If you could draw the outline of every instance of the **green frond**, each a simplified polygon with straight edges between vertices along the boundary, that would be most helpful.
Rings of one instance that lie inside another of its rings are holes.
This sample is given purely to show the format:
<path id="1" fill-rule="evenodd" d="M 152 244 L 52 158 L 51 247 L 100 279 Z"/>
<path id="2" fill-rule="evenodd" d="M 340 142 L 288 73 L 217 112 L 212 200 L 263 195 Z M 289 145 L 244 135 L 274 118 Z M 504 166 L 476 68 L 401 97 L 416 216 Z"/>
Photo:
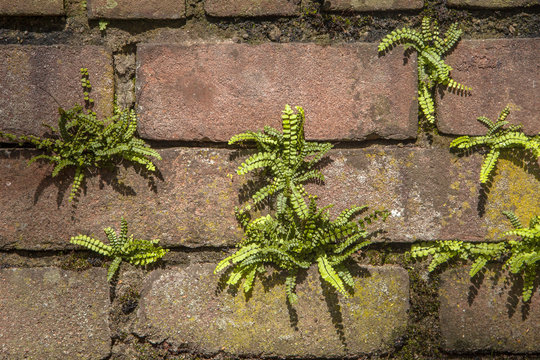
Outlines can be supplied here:
<path id="1" fill-rule="evenodd" d="M 272 166 L 276 159 L 276 155 L 271 153 L 256 153 L 248 158 L 245 162 L 241 164 L 237 170 L 238 175 L 244 175 L 253 170 L 266 167 Z"/>
<path id="2" fill-rule="evenodd" d="M 438 48 L 439 54 L 441 55 L 446 54 L 456 45 L 460 38 L 462 34 L 462 31 L 457 27 L 460 26 L 456 23 L 453 23 L 449 28 L 446 33 L 445 39 L 442 43 Z"/>
<path id="3" fill-rule="evenodd" d="M 522 227 L 522 225 L 520 221 L 514 213 L 510 211 L 503 211 L 502 213 L 508 218 L 512 225 L 515 229 L 521 229 Z"/>
<path id="4" fill-rule="evenodd" d="M 87 248 L 90 250 L 106 256 L 111 256 L 113 250 L 111 246 L 105 244 L 98 240 L 85 235 L 78 235 L 71 238 L 70 243 L 75 245 L 79 245 Z"/>
<path id="5" fill-rule="evenodd" d="M 68 200 L 70 202 L 77 197 L 79 191 L 82 184 L 82 182 L 84 178 L 84 174 L 83 170 L 79 167 L 77 167 L 75 171 L 75 173 L 70 193 Z"/>
<path id="6" fill-rule="evenodd" d="M 344 266 L 341 264 L 336 266 L 335 267 L 336 271 L 339 277 L 341 278 L 345 285 L 352 289 L 354 289 L 355 283 L 354 279 L 351 274 L 349 270 Z"/>
<path id="7" fill-rule="evenodd" d="M 122 258 L 120 257 L 115 257 L 108 269 L 107 280 L 108 281 L 110 282 L 114 277 L 122 261 Z"/>
<path id="8" fill-rule="evenodd" d="M 134 239 L 133 235 L 127 236 L 127 223 L 122 216 L 120 236 L 110 227 L 103 229 L 111 245 L 104 244 L 100 241 L 84 235 L 79 235 L 71 238 L 70 242 L 74 244 L 83 246 L 100 254 L 114 258 L 108 272 L 108 281 L 112 279 L 123 259 L 134 265 L 146 265 L 156 261 L 163 257 L 169 250 L 157 246 L 159 240 L 148 240 Z"/>
<path id="9" fill-rule="evenodd" d="M 408 28 L 404 28 L 402 29 L 398 29 L 393 31 L 389 34 L 384 37 L 378 47 L 378 52 L 384 52 L 399 44 L 406 44 L 413 47 L 416 51 L 420 52 L 425 46 L 425 43 L 420 33 L 415 30 Z"/>
<path id="10" fill-rule="evenodd" d="M 248 294 L 253 288 L 254 283 L 257 272 L 257 268 L 256 266 L 252 266 L 244 273 L 246 273 L 243 288 L 245 294 Z"/>
<path id="11" fill-rule="evenodd" d="M 487 263 L 488 259 L 484 257 L 478 257 L 474 262 L 472 265 L 469 273 L 470 277 L 474 277 L 480 270 L 484 268 Z"/>
<path id="12" fill-rule="evenodd" d="M 528 302 L 530 299 L 532 295 L 534 288 L 534 282 L 537 275 L 537 270 L 536 266 L 531 266 L 531 267 L 525 270 L 523 274 L 523 290 L 522 297 L 524 302 Z"/>
<path id="13" fill-rule="evenodd" d="M 293 304 L 297 302 L 298 297 L 295 291 L 296 289 L 297 276 L 297 272 L 295 271 L 290 271 L 290 274 L 286 277 L 285 286 L 287 297 L 288 300 L 290 304 Z"/>
<path id="14" fill-rule="evenodd" d="M 52 177 L 56 177 L 62 169 L 63 170 L 65 167 L 70 166 L 76 166 L 76 163 L 75 163 L 69 159 L 63 159 L 58 162 L 58 163 L 54 168 L 52 173 Z"/>
<path id="15" fill-rule="evenodd" d="M 27 165 L 29 165 L 39 160 L 46 160 L 50 162 L 51 163 L 59 163 L 59 158 L 55 156 L 45 155 L 46 154 L 41 154 L 31 158 L 27 163 Z M 61 167 L 59 171 L 58 169 L 58 173 L 61 169 Z M 56 175 L 52 175 L 53 177 Z M 62 161 L 61 159 L 60 162 Z"/>
<path id="16" fill-rule="evenodd" d="M 498 122 L 504 122 L 509 114 L 510 112 L 510 107 L 507 105 L 501 112 L 498 117 Z"/>
<path id="17" fill-rule="evenodd" d="M 111 245 L 113 249 L 113 251 L 119 251 L 124 242 L 119 241 L 119 240 L 115 231 L 110 227 L 108 227 L 104 229 L 104 230 L 109 242 Z"/>
<path id="18" fill-rule="evenodd" d="M 494 149 L 489 152 L 485 157 L 484 161 L 483 161 L 480 173 L 480 182 L 485 184 L 488 180 L 496 164 L 500 154 L 500 151 Z"/>
<path id="19" fill-rule="evenodd" d="M 134 137 L 137 129 L 137 114 L 132 110 L 116 111 L 113 116 L 100 120 L 92 109 L 93 100 L 89 96 L 91 85 L 88 79 L 87 70 L 81 76 L 81 82 L 84 93 L 85 103 L 84 107 L 78 104 L 72 108 L 65 110 L 59 107 L 58 131 L 54 127 L 50 127 L 52 131 L 60 134 L 61 139 L 41 138 L 31 135 L 16 136 L 0 132 L 0 136 L 20 142 L 27 142 L 39 149 L 44 150 L 48 153 L 30 159 L 29 164 L 37 160 L 45 160 L 56 164 L 52 172 L 53 177 L 57 176 L 62 170 L 69 166 L 76 166 L 75 175 L 69 197 L 70 202 L 77 196 L 86 170 L 90 168 L 99 168 L 116 164 L 122 159 L 143 164 L 149 171 L 155 171 L 155 166 L 149 158 L 161 159 L 159 153 L 151 148 L 142 140 Z"/>
<path id="20" fill-rule="evenodd" d="M 323 280 L 327 282 L 346 297 L 350 296 L 342 280 L 328 261 L 326 255 L 322 255 L 317 258 L 317 261 L 319 272 Z"/>
<path id="21" fill-rule="evenodd" d="M 435 121 L 435 115 L 434 117 L 435 110 L 435 106 L 430 92 L 426 86 L 419 86 L 418 95 L 418 100 L 420 108 L 422 112 L 428 121 L 429 123 L 433 124 Z"/>
<path id="22" fill-rule="evenodd" d="M 219 262 L 214 271 L 214 275 L 226 268 L 230 265 L 240 262 L 248 257 L 258 253 L 261 250 L 258 245 L 254 244 L 250 244 L 252 245 L 245 246 L 241 248 L 236 252 L 232 255 L 227 257 Z"/>

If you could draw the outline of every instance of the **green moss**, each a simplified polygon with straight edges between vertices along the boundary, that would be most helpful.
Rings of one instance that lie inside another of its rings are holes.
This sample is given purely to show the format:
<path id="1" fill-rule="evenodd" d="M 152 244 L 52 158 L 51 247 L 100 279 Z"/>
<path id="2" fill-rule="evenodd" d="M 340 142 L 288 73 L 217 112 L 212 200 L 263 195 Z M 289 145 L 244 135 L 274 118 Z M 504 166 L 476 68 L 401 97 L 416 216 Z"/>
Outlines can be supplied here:
<path id="1" fill-rule="evenodd" d="M 69 256 L 63 259 L 60 264 L 60 268 L 64 270 L 68 270 L 81 271 L 88 269 L 93 266 L 88 262 L 88 255 L 84 254 L 72 252 Z"/>
<path id="2" fill-rule="evenodd" d="M 534 194 L 538 194 L 540 174 L 536 174 L 534 167 L 530 172 L 524 170 L 523 165 L 514 159 L 507 157 L 499 159 L 492 182 L 487 195 L 485 210 L 484 223 L 488 231 L 487 239 L 499 239 L 505 231 L 511 230 L 512 226 L 505 216 L 502 215 L 502 211 L 513 211 L 523 224 L 527 224 L 532 217 L 540 213 L 540 198 Z"/>

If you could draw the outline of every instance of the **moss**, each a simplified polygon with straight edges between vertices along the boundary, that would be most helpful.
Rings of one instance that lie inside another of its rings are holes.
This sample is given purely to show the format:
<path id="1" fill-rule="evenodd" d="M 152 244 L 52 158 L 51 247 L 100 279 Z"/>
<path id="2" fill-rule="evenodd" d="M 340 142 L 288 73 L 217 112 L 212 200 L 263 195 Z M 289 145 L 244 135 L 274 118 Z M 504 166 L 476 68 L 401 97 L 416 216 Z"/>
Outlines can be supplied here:
<path id="1" fill-rule="evenodd" d="M 426 263 L 414 262 L 407 260 L 405 262 L 409 274 L 410 284 L 410 296 L 411 306 L 409 316 L 409 322 L 402 348 L 397 351 L 393 354 L 393 358 L 406 360 L 419 359 L 440 359 L 445 358 L 441 352 L 440 348 L 441 342 L 438 313 L 439 305 L 438 294 L 439 280 L 439 276 L 436 274 L 427 275 Z"/>
<path id="2" fill-rule="evenodd" d="M 538 193 L 540 173 L 538 173 L 538 167 L 533 167 L 528 170 L 524 168 L 524 164 L 518 159 L 506 156 L 499 159 L 491 185 L 486 188 L 488 190 L 485 209 L 485 225 L 488 230 L 488 239 L 499 239 L 504 232 L 512 229 L 511 224 L 501 212 L 504 211 L 513 211 L 523 224 L 527 224 L 532 217 L 540 213 L 540 198 L 534 195 Z"/>
<path id="3" fill-rule="evenodd" d="M 90 268 L 92 265 L 88 260 L 88 254 L 78 253 L 72 252 L 69 256 L 63 259 L 59 265 L 61 269 L 66 270 L 82 271 Z"/>

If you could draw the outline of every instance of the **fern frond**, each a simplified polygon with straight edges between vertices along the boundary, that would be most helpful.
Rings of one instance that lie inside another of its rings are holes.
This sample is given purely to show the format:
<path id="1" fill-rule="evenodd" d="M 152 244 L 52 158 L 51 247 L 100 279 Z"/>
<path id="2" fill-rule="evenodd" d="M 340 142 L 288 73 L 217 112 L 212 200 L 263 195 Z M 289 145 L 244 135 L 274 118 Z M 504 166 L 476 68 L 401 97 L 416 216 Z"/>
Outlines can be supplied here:
<path id="1" fill-rule="evenodd" d="M 435 110 L 435 106 L 430 92 L 426 86 L 420 86 L 419 84 L 418 100 L 421 110 L 424 115 L 429 123 L 433 124 L 435 121 L 435 115 L 434 117 Z"/>
<path id="2" fill-rule="evenodd" d="M 288 300 L 290 304 L 293 304 L 297 302 L 298 297 L 295 291 L 296 290 L 297 272 L 293 270 L 291 270 L 289 275 L 286 277 L 285 286 L 287 297 Z"/>
<path id="3" fill-rule="evenodd" d="M 522 225 L 520 221 L 514 213 L 510 211 L 503 211 L 502 213 L 508 218 L 512 225 L 515 229 L 521 229 L 522 227 Z"/>
<path id="4" fill-rule="evenodd" d="M 480 182 L 485 184 L 488 180 L 496 164 L 500 154 L 500 151 L 493 149 L 486 156 L 483 162 L 480 173 Z"/>
<path id="5" fill-rule="evenodd" d="M 487 263 L 488 259 L 484 257 L 478 257 L 474 262 L 471 268 L 469 273 L 470 277 L 474 277 L 480 270 L 484 268 Z"/>
<path id="6" fill-rule="evenodd" d="M 317 261 L 319 272 L 323 280 L 327 282 L 346 297 L 350 296 L 347 290 L 344 285 L 342 280 L 328 261 L 326 255 L 322 255 L 317 258 Z"/>
<path id="7" fill-rule="evenodd" d="M 103 167 L 116 163 L 122 159 L 143 164 L 150 171 L 155 171 L 155 166 L 150 158 L 161 160 L 161 156 L 147 145 L 143 140 L 135 138 L 137 123 L 137 115 L 133 110 L 115 111 L 114 115 L 103 120 L 99 119 L 92 109 L 93 100 L 88 96 L 91 89 L 87 70 L 81 71 L 81 83 L 84 91 L 85 107 L 77 105 L 70 109 L 66 110 L 59 108 L 58 130 L 51 128 L 54 132 L 60 133 L 61 139 L 41 138 L 30 135 L 25 135 L 18 137 L 0 132 L 0 136 L 21 142 L 29 142 L 37 148 L 46 150 L 47 154 L 39 155 L 30 160 L 29 164 L 37 160 L 47 160 L 56 165 L 51 173 L 54 178 L 64 169 L 71 166 L 75 167 L 75 175 L 68 200 L 72 201 L 77 196 L 86 168 Z"/>
<path id="8" fill-rule="evenodd" d="M 111 246 L 105 244 L 98 240 L 85 235 L 78 235 L 71 238 L 70 243 L 77 245 L 83 246 L 87 248 L 92 251 L 96 252 L 102 255 L 109 256 L 111 255 L 113 250 Z"/>
<path id="9" fill-rule="evenodd" d="M 107 280 L 108 281 L 110 282 L 114 277 L 122 261 L 122 258 L 120 257 L 115 257 L 108 269 Z"/>
<path id="10" fill-rule="evenodd" d="M 243 287 L 244 293 L 247 294 L 253 289 L 253 286 L 257 272 L 257 267 L 255 266 L 251 266 L 246 272 L 245 279 Z"/>
<path id="11" fill-rule="evenodd" d="M 79 191 L 83 180 L 84 178 L 84 174 L 83 170 L 79 167 L 77 167 L 75 171 L 74 179 L 72 185 L 72 186 L 68 200 L 70 202 L 77 197 Z"/>
<path id="12" fill-rule="evenodd" d="M 418 54 L 418 99 L 420 108 L 429 124 L 435 124 L 435 103 L 432 92 L 437 84 L 445 86 L 451 90 L 455 90 L 464 93 L 470 91 L 470 87 L 464 85 L 457 82 L 450 77 L 450 72 L 452 69 L 449 65 L 445 64 L 443 58 L 455 45 L 461 36 L 461 32 L 456 24 L 451 25 L 443 41 L 440 36 L 438 25 L 436 21 L 431 22 L 430 17 L 424 17 L 422 21 L 420 32 L 407 28 L 395 30 L 383 38 L 378 47 L 378 52 L 384 52 L 398 44 L 403 44 L 408 48 L 413 48 Z"/>
<path id="13" fill-rule="evenodd" d="M 104 244 L 100 241 L 84 235 L 79 235 L 71 238 L 70 242 L 74 244 L 83 246 L 100 254 L 114 258 L 108 272 L 108 281 L 112 279 L 123 259 L 134 265 L 146 265 L 156 261 L 164 256 L 169 250 L 157 246 L 159 240 L 148 240 L 134 239 L 133 235 L 127 236 L 127 223 L 122 216 L 120 236 L 110 227 L 103 229 L 111 245 Z"/>

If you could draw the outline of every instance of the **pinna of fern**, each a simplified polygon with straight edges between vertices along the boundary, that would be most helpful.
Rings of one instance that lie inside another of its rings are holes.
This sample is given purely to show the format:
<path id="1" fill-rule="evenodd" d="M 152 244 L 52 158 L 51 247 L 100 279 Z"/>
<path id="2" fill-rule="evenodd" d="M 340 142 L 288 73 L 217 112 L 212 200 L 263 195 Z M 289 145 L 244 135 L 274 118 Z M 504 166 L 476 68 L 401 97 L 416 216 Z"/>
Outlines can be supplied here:
<path id="1" fill-rule="evenodd" d="M 422 113 L 430 124 L 435 124 L 435 111 L 434 90 L 437 85 L 442 85 L 453 91 L 458 91 L 465 94 L 470 92 L 471 88 L 457 82 L 450 77 L 450 72 L 452 68 L 444 62 L 443 58 L 456 44 L 461 36 L 462 32 L 458 27 L 457 23 L 452 24 L 448 30 L 444 39 L 440 37 L 438 25 L 436 21 L 431 22 L 430 17 L 423 17 L 421 31 L 405 27 L 401 29 L 394 30 L 383 38 L 378 47 L 379 53 L 385 53 L 398 44 L 403 44 L 408 49 L 412 49 L 416 51 L 418 55 L 417 63 L 418 75 L 418 101 Z"/>
<path id="2" fill-rule="evenodd" d="M 540 134 L 533 136 L 528 136 L 523 133 L 520 125 L 511 125 L 505 128 L 508 123 L 506 119 L 510 112 L 509 106 L 506 106 L 501 112 L 496 122 L 492 121 L 485 116 L 479 117 L 476 119 L 488 128 L 486 135 L 482 136 L 462 136 L 452 141 L 450 147 L 461 149 L 468 149 L 476 147 L 484 147 L 489 149 L 484 159 L 480 173 L 480 183 L 486 183 L 491 175 L 503 150 L 519 148 L 530 151 L 534 157 L 540 158 Z"/>
<path id="3" fill-rule="evenodd" d="M 296 107 L 297 113 L 292 110 L 290 106 L 286 105 L 282 113 L 282 133 L 269 126 L 265 126 L 263 132 L 247 132 L 235 135 L 229 140 L 229 145 L 250 141 L 255 142 L 258 151 L 243 162 L 236 171 L 240 176 L 252 171 L 262 169 L 267 170 L 271 178 L 267 185 L 258 190 L 252 197 L 251 203 L 244 206 L 240 211 L 248 211 L 266 198 L 275 195 L 278 214 L 282 212 L 287 203 L 291 205 L 298 216 L 303 217 L 307 216 L 308 207 L 305 198 L 307 194 L 302 183 L 311 180 L 324 180 L 324 176 L 316 166 L 322 158 L 333 146 L 328 143 L 306 142 L 304 134 L 304 127 L 305 119 L 303 107 Z"/>
<path id="4" fill-rule="evenodd" d="M 85 106 L 77 105 L 70 109 L 66 110 L 59 108 L 60 117 L 58 123 L 58 128 L 50 127 L 55 138 L 40 138 L 32 135 L 15 136 L 11 134 L 0 132 L 0 136 L 21 143 L 30 143 L 46 152 L 30 159 L 29 164 L 38 160 L 44 160 L 55 164 L 51 175 L 55 177 L 63 170 L 70 167 L 76 169 L 69 197 L 70 202 L 77 196 L 82 184 L 87 169 L 98 168 L 111 165 L 122 159 L 143 165 L 148 171 L 155 171 L 155 166 L 149 157 L 161 160 L 161 155 L 140 139 L 135 137 L 137 126 L 137 116 L 134 110 L 115 111 L 112 116 L 103 120 L 98 119 L 96 114 L 92 109 L 94 100 L 89 97 L 91 87 L 88 77 L 88 69 L 81 68 L 81 81 L 84 94 Z"/>
<path id="5" fill-rule="evenodd" d="M 71 238 L 70 243 L 82 246 L 87 248 L 102 255 L 113 258 L 113 260 L 108 271 L 108 281 L 111 281 L 118 269 L 122 261 L 126 261 L 134 265 L 146 265 L 155 262 L 164 256 L 169 250 L 157 246 L 159 239 L 149 240 L 135 239 L 133 235 L 128 235 L 128 227 L 127 222 L 122 216 L 121 221 L 121 229 L 119 235 L 110 227 L 103 229 L 110 244 L 106 244 L 97 239 L 84 235 L 78 235 Z"/>
<path id="6" fill-rule="evenodd" d="M 299 269 L 307 269 L 313 264 L 317 264 L 321 278 L 345 296 L 349 296 L 354 285 L 354 281 L 350 272 L 344 264 L 351 256 L 370 243 L 367 239 L 372 235 L 366 231 L 366 225 L 379 218 L 385 219 L 389 213 L 385 211 L 376 211 L 357 221 L 351 220 L 359 213 L 365 210 L 365 207 L 355 207 L 343 211 L 335 220 L 331 220 L 327 208 L 317 209 L 316 197 L 310 196 L 307 214 L 301 218 L 291 207 L 286 207 L 282 213 L 275 216 L 268 215 L 252 220 L 243 213 L 237 213 L 243 218 L 239 220 L 244 229 L 245 236 L 240 244 L 240 248 L 232 255 L 222 260 L 215 269 L 215 274 L 229 267 L 233 270 L 228 274 L 227 285 L 236 286 L 244 279 L 243 289 L 246 294 L 252 290 L 257 275 L 266 273 L 265 265 L 273 265 L 288 272 L 286 283 L 287 300 L 293 304 L 298 299 L 295 290 Z"/>
<path id="7" fill-rule="evenodd" d="M 538 271 L 540 267 L 540 216 L 534 216 L 530 221 L 528 228 L 523 228 L 518 218 L 511 212 L 503 212 L 515 229 L 504 233 L 504 236 L 518 236 L 522 239 L 488 243 L 486 242 L 472 243 L 460 241 L 441 241 L 430 243 L 414 244 L 411 250 L 411 257 L 416 258 L 431 256 L 431 261 L 427 269 L 431 272 L 441 265 L 453 259 L 467 259 L 473 261 L 469 274 L 473 277 L 486 266 L 488 262 L 506 259 L 505 265 L 512 274 L 523 274 L 523 284 L 522 297 L 524 302 L 529 301 L 533 293 L 535 280 L 538 276 Z"/>

